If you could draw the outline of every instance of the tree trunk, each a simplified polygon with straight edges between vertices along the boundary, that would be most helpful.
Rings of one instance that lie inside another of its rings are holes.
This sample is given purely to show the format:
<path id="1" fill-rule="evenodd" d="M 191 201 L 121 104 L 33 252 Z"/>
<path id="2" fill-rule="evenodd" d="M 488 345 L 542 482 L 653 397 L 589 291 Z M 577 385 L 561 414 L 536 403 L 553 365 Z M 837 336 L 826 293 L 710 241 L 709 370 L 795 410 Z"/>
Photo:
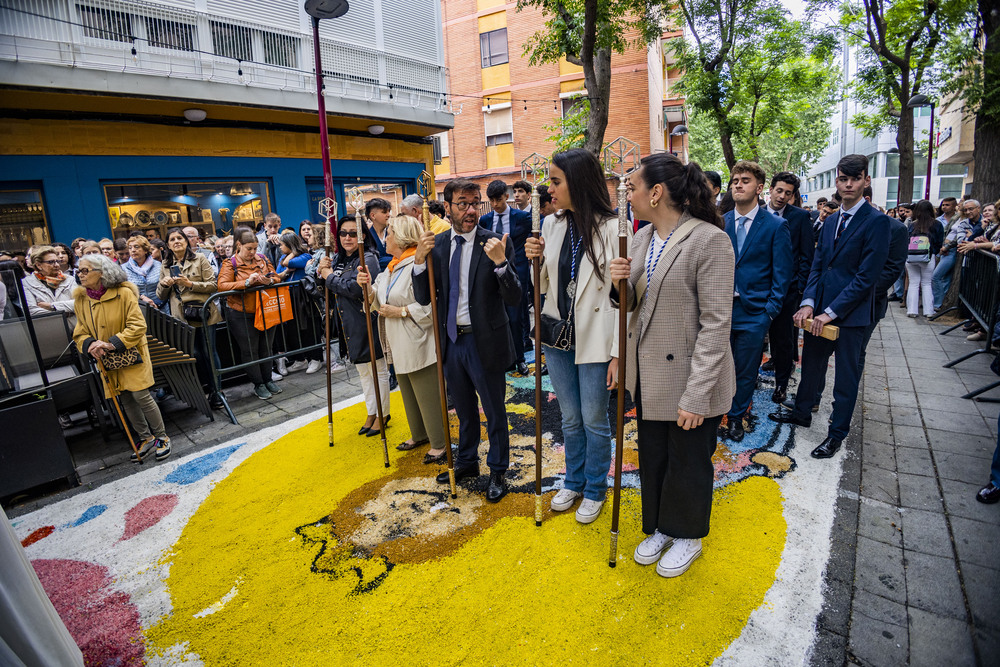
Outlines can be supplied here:
<path id="1" fill-rule="evenodd" d="M 585 84 L 590 100 L 590 110 L 584 135 L 584 148 L 600 157 L 604 142 L 605 133 L 608 123 L 610 99 L 611 77 L 611 50 L 602 48 L 595 50 L 591 67 L 584 64 Z"/>
<path id="2" fill-rule="evenodd" d="M 973 154 L 975 169 L 972 187 L 972 196 L 984 205 L 1000 196 L 1000 119 L 997 105 L 1000 100 L 1000 36 L 994 35 L 1000 27 L 1000 14 L 990 6 L 996 4 L 987 0 L 980 0 L 979 5 L 986 41 L 983 52 L 983 85 L 984 97 L 980 111 L 976 116 Z M 983 111 L 985 109 L 994 109 L 993 117 Z"/>
<path id="3" fill-rule="evenodd" d="M 726 121 L 725 117 L 721 115 L 721 112 L 717 112 L 717 124 L 719 129 L 720 141 L 725 161 L 729 170 L 732 169 L 737 160 L 736 158 L 732 140 L 732 134 Z"/>
<path id="4" fill-rule="evenodd" d="M 908 100 L 901 100 L 901 109 L 897 132 L 897 145 L 899 152 L 898 188 L 897 203 L 909 203 L 913 201 L 914 159 L 914 132 L 913 111 L 906 106 Z M 903 90 L 909 90 L 907 85 Z"/>

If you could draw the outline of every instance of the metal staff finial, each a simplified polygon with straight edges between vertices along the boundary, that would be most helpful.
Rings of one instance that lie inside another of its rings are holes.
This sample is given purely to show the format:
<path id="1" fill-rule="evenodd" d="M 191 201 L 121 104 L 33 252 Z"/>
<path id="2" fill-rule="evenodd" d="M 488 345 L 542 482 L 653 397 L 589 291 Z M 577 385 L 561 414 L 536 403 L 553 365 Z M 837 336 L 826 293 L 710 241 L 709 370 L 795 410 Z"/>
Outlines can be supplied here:
<path id="1" fill-rule="evenodd" d="M 319 202 L 319 215 L 325 219 L 329 230 L 329 224 L 331 219 L 336 219 L 337 217 L 338 205 L 335 199 L 325 198 Z"/>
<path id="2" fill-rule="evenodd" d="M 540 318 L 541 309 L 540 292 L 540 258 L 532 258 L 535 328 L 535 432 L 535 526 L 542 526 L 542 428 L 541 421 L 542 399 L 542 387 L 541 378 L 542 358 L 540 334 L 541 329 Z M 531 199 L 532 236 L 539 240 L 541 230 L 540 207 L 540 198 L 537 186 L 548 180 L 551 163 L 549 159 L 537 153 L 533 153 L 521 161 L 521 179 L 532 183 Z"/>
<path id="3" fill-rule="evenodd" d="M 606 144 L 602 150 L 602 154 L 604 162 L 604 168 L 607 174 L 621 178 L 625 176 L 639 168 L 641 157 L 639 144 L 621 136 Z"/>
<path id="4" fill-rule="evenodd" d="M 427 170 L 423 170 L 418 178 L 418 183 L 419 193 L 426 203 L 434 189 L 434 178 Z"/>

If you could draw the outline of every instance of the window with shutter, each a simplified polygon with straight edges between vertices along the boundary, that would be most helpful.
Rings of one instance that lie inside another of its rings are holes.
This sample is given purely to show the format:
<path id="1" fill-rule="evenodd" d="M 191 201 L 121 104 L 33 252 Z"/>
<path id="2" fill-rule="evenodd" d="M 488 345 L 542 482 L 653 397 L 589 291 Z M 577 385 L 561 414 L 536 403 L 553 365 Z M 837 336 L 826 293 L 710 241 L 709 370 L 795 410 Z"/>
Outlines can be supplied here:
<path id="1" fill-rule="evenodd" d="M 150 46 L 187 51 L 193 51 L 195 42 L 195 25 L 149 17 L 144 18 L 148 38 Z"/>
<path id="2" fill-rule="evenodd" d="M 513 143 L 512 128 L 512 113 L 508 104 L 507 108 L 497 109 L 484 113 L 484 120 L 486 140 L 486 146 L 492 146 Z"/>
<path id="3" fill-rule="evenodd" d="M 507 42 L 507 27 L 480 34 L 482 68 L 486 68 L 502 64 L 509 62 Z"/>
<path id="4" fill-rule="evenodd" d="M 249 28 L 237 25 L 230 25 L 214 21 L 210 21 L 214 54 L 242 61 L 253 61 L 251 32 Z"/>

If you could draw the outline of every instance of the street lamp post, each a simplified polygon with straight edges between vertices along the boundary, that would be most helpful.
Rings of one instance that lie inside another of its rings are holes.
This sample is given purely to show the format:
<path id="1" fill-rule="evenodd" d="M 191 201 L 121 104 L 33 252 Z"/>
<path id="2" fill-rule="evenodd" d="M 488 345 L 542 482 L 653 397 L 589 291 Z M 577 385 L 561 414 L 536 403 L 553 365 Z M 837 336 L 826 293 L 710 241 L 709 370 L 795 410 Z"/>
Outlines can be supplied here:
<path id="1" fill-rule="evenodd" d="M 934 114 L 935 104 L 925 95 L 919 94 L 911 97 L 906 106 L 910 109 L 929 106 L 931 110 L 928 140 L 927 171 L 925 186 L 924 199 L 930 200 L 930 184 L 932 172 L 932 165 L 934 142 Z"/>
<path id="2" fill-rule="evenodd" d="M 674 153 L 673 148 L 673 137 L 678 136 L 682 136 L 688 134 L 688 129 L 686 125 L 680 124 L 673 129 L 670 133 L 669 138 L 669 151 L 672 155 Z"/>

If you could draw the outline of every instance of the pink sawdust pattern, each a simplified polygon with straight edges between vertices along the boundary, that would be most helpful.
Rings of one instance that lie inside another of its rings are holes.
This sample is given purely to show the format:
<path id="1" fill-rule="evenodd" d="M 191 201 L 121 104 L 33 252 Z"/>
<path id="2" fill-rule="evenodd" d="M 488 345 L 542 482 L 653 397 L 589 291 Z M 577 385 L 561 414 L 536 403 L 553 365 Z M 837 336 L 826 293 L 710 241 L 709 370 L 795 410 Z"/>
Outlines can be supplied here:
<path id="1" fill-rule="evenodd" d="M 174 494 L 162 494 L 148 497 L 142 500 L 125 513 L 125 529 L 120 541 L 128 540 L 156 524 L 171 512 L 176 506 L 179 498 Z"/>

